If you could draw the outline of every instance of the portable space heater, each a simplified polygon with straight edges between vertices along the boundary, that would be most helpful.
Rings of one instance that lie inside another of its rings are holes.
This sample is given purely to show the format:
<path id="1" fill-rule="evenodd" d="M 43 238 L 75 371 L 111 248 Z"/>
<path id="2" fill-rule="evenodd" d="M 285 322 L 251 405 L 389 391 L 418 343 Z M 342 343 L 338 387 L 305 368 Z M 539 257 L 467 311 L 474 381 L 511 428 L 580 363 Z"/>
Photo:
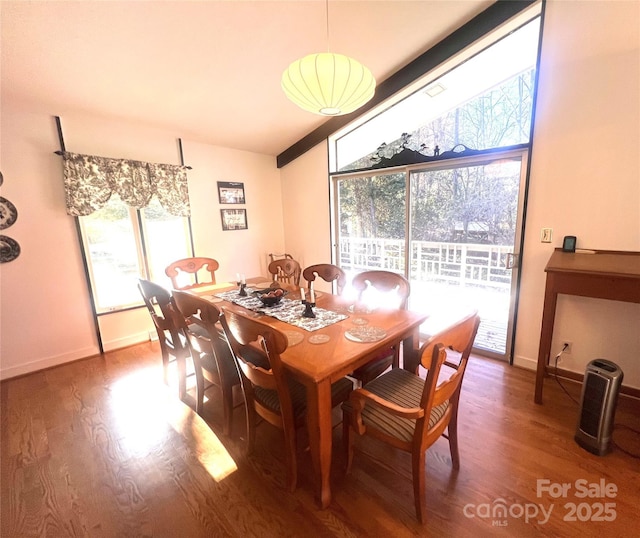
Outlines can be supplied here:
<path id="1" fill-rule="evenodd" d="M 582 390 L 581 401 L 581 408 L 575 440 L 580 446 L 592 453 L 601 456 L 608 452 L 613 428 L 615 412 L 619 390 L 623 379 L 623 371 L 614 363 L 604 359 L 596 359 L 587 364 Z"/>

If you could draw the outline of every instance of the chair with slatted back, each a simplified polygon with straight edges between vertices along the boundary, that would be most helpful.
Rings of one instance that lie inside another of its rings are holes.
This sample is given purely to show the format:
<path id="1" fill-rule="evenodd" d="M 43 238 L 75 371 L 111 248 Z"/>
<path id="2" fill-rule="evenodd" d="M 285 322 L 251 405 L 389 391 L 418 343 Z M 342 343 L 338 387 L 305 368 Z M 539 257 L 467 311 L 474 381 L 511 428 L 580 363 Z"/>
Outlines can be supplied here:
<path id="1" fill-rule="evenodd" d="M 289 490 L 294 491 L 297 483 L 296 429 L 304 424 L 307 405 L 305 388 L 285 371 L 281 358 L 288 346 L 287 336 L 275 328 L 256 319 L 248 317 L 234 310 L 223 308 L 221 322 L 234 354 L 240 374 L 245 401 L 247 428 L 247 439 L 248 453 L 252 454 L 254 447 L 257 416 L 282 430 L 285 438 L 286 482 Z M 346 378 L 342 378 L 331 385 L 331 399 L 333 408 L 345 401 L 353 388 L 352 382 Z M 262 351 L 263 363 L 259 364 L 255 358 L 256 348 Z"/>
<path id="2" fill-rule="evenodd" d="M 272 261 L 268 267 L 268 271 L 272 276 L 273 281 L 277 282 L 294 284 L 295 286 L 299 286 L 301 275 L 301 269 L 300 265 L 296 260 L 287 258 L 288 259 L 281 259 Z"/>
<path id="3" fill-rule="evenodd" d="M 271 253 L 267 256 L 269 256 L 269 262 L 270 262 L 281 259 L 294 259 L 292 255 L 288 253 Z"/>
<path id="4" fill-rule="evenodd" d="M 306 267 L 303 271 L 302 276 L 307 281 L 309 289 L 318 276 L 320 278 L 327 282 L 336 282 L 337 295 L 341 295 L 347 282 L 347 278 L 345 272 L 338 266 L 331 264 L 317 264 Z"/>
<path id="5" fill-rule="evenodd" d="M 343 404 L 343 439 L 346 456 L 346 466 L 348 472 L 352 464 L 355 435 L 368 435 L 411 454 L 415 510 L 420 523 L 425 521 L 425 468 L 426 450 L 442 436 L 448 439 L 453 470 L 460 467 L 457 425 L 461 388 L 466 367 L 480 321 L 478 314 L 474 312 L 433 337 L 420 347 L 419 355 L 421 364 L 428 372 L 425 379 L 402 368 L 392 369 L 360 388 L 353 391 L 348 401 Z M 441 370 L 444 365 L 448 370 Z"/>
<path id="6" fill-rule="evenodd" d="M 406 310 L 410 293 L 410 283 L 404 276 L 394 272 L 379 270 L 371 270 L 356 274 L 352 280 L 352 286 L 358 294 L 358 302 L 364 302 L 365 295 L 373 291 L 383 294 L 386 301 L 395 302 L 400 309 Z M 351 375 L 363 385 L 381 374 L 391 366 L 397 367 L 399 363 L 399 346 L 394 346 L 383 351 L 366 364 L 354 371 Z"/>
<path id="7" fill-rule="evenodd" d="M 189 354 L 188 346 L 184 335 L 175 323 L 174 308 L 170 292 L 162 286 L 148 280 L 140 278 L 138 282 L 138 287 L 152 320 L 157 333 L 162 355 L 164 383 L 168 384 L 170 362 L 176 361 L 179 381 L 179 396 L 182 400 L 185 394 L 186 380 L 186 366 L 185 361 Z"/>
<path id="8" fill-rule="evenodd" d="M 214 385 L 218 386 L 222 392 L 223 410 L 223 433 L 229 436 L 231 432 L 232 416 L 234 406 L 233 393 L 234 386 L 240 385 L 240 381 L 233 357 L 219 321 L 220 311 L 215 305 L 204 299 L 184 291 L 175 291 L 173 297 L 182 327 L 186 335 L 194 366 L 196 381 L 196 412 L 201 415 L 204 408 L 204 392 Z M 210 382 L 207 387 L 204 382 Z"/>
<path id="9" fill-rule="evenodd" d="M 186 290 L 209 285 L 216 283 L 215 271 L 219 268 L 219 263 L 215 259 L 204 257 L 191 257 L 175 261 L 165 268 L 166 275 L 170 278 L 174 289 L 181 290 Z M 206 278 L 200 281 L 198 278 L 204 275 Z"/>

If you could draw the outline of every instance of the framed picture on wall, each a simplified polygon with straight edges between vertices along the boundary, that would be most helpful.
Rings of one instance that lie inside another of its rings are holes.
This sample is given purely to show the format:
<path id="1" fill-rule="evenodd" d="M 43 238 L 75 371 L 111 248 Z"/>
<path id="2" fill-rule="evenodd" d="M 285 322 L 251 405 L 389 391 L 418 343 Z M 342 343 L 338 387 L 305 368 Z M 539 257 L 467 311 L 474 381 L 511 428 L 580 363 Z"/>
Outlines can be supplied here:
<path id="1" fill-rule="evenodd" d="M 247 221 L 247 216 L 246 209 L 221 209 L 222 227 L 223 231 L 238 230 L 244 230 L 248 228 Z"/>
<path id="2" fill-rule="evenodd" d="M 222 204 L 245 204 L 245 199 L 244 184 L 240 182 L 217 182 L 219 197 L 219 202 Z"/>

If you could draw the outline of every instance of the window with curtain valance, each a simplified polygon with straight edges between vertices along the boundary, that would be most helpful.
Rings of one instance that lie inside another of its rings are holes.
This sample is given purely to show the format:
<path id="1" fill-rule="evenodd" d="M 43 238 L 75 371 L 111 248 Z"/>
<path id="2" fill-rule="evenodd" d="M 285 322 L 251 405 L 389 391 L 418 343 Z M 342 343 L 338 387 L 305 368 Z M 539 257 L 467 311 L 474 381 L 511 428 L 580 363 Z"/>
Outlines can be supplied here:
<path id="1" fill-rule="evenodd" d="M 188 218 L 190 214 L 186 166 L 150 163 L 125 159 L 116 159 L 97 156 L 63 152 L 64 173 L 67 213 L 72 216 L 87 216 L 103 207 L 108 201 L 113 193 L 117 193 L 125 204 L 136 209 L 147 207 L 154 193 L 163 208 L 173 215 Z"/>

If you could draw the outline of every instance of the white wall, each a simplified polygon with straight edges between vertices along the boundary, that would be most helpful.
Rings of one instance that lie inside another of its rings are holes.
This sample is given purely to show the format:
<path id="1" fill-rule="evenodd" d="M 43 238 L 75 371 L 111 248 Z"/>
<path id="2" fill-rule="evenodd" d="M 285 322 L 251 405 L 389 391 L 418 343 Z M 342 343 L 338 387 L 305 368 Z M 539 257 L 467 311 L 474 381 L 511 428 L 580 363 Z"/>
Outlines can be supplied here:
<path id="1" fill-rule="evenodd" d="M 303 268 L 314 264 L 331 262 L 331 246 L 327 146 L 324 141 L 285 167 L 281 169 L 282 195 L 286 201 L 284 215 L 286 250 L 296 258 Z M 331 287 L 318 280 L 316 288 L 330 291 Z"/>
<path id="2" fill-rule="evenodd" d="M 550 0 L 547 4 L 541 65 L 537 115 L 534 142 L 515 352 L 515 364 L 534 369 L 537 362 L 545 281 L 544 268 L 554 248 L 561 246 L 563 235 L 577 235 L 579 248 L 640 251 L 640 3 L 608 1 L 564 1 Z M 582 373 L 588 361 L 600 357 L 619 363 L 625 373 L 625 385 L 640 388 L 640 305 L 573 297 L 560 296 L 552 352 L 559 352 L 558 339 L 573 341 L 573 353 L 563 358 L 562 367 Z M 328 229 L 294 224 L 308 218 L 299 208 L 307 206 L 319 223 L 329 214 L 326 148 L 320 145 L 282 169 L 283 191 L 288 202 L 285 207 L 285 240 L 288 248 L 296 248 L 306 257 L 323 254 L 329 260 L 329 253 L 316 244 L 323 235 L 328 243 Z M 540 244 L 541 227 L 553 227 L 553 244 Z M 307 201 L 312 195 L 315 201 L 310 208 Z"/>
<path id="3" fill-rule="evenodd" d="M 59 147 L 54 118 L 49 110 L 40 110 L 32 104 L 10 101 L 3 95 L 1 164 L 4 180 L 2 194 L 16 205 L 19 215 L 17 223 L 2 232 L 20 242 L 22 254 L 14 261 L 0 265 L 0 378 L 6 378 L 95 354 L 99 351 L 74 221 L 65 212 L 61 157 L 53 154 Z M 273 157 L 211 146 L 183 139 L 184 162 L 193 168 L 188 174 L 196 254 L 214 257 L 221 263 L 217 276 L 220 282 L 233 278 L 238 271 L 254 276 L 266 273 L 266 255 L 270 250 L 282 251 L 284 246 L 280 176 Z M 181 134 L 125 123 L 120 120 L 60 114 L 67 151 L 175 164 L 179 163 L 178 140 Z M 100 317 L 105 350 L 120 347 L 146 339 L 152 326 L 146 309 Z M 216 181 L 240 181 L 245 183 L 246 206 L 224 206 L 247 208 L 249 230 L 222 232 Z"/>
<path id="4" fill-rule="evenodd" d="M 561 247 L 563 235 L 577 235 L 579 248 L 640 251 L 640 2 L 570 2 L 553 0 L 548 2 L 544 30 L 537 113 L 533 150 L 520 311 L 516 339 L 516 362 L 523 365 L 537 360 L 545 280 L 544 268 L 554 247 Z M 626 385 L 640 387 L 640 305 L 560 295 L 552 345 L 552 356 L 559 352 L 562 340 L 573 341 L 573 354 L 563 356 L 562 367 L 582 373 L 587 362 L 598 357 L 610 359 L 623 367 Z M 553 227 L 554 240 L 551 245 L 541 244 L 539 239 L 541 227 Z"/>

